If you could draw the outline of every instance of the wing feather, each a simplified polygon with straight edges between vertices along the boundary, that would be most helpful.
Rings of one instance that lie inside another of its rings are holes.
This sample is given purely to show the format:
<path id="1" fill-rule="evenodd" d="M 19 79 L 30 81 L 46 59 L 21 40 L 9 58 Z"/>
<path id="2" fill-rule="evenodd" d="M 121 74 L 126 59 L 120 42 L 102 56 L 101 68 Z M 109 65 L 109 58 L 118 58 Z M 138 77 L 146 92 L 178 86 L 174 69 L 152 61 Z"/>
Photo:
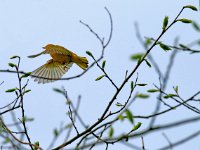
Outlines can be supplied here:
<path id="1" fill-rule="evenodd" d="M 32 72 L 32 75 L 38 76 L 38 74 L 39 76 L 42 70 L 43 70 L 44 66 L 42 66 Z"/>
<path id="2" fill-rule="evenodd" d="M 73 64 L 72 62 L 63 64 L 59 62 L 53 61 L 53 59 L 50 60 L 45 64 L 35 70 L 31 73 L 32 77 L 36 79 L 33 80 L 39 83 L 43 83 L 43 84 L 55 81 L 61 78 L 69 69 L 72 65 Z"/>
<path id="3" fill-rule="evenodd" d="M 43 67 L 42 71 L 41 72 L 38 76 L 41 77 L 45 77 L 47 70 L 47 68 Z M 46 79 L 42 78 L 38 78 L 38 83 L 44 83 L 42 82 Z M 36 79 L 37 79 L 37 78 L 36 77 Z"/>
<path id="4" fill-rule="evenodd" d="M 46 77 L 50 78 L 50 68 L 47 68 L 47 72 Z M 51 80 L 45 79 L 43 82 L 43 84 L 46 83 L 51 82 Z"/>
<path id="5" fill-rule="evenodd" d="M 60 65 L 56 64 L 56 72 L 58 76 L 56 77 L 59 78 L 62 76 L 62 72 L 60 71 L 59 66 Z"/>
<path id="6" fill-rule="evenodd" d="M 46 67 L 42 66 L 40 67 L 34 71 L 33 70 L 32 75 L 36 76 L 37 77 L 33 77 L 35 78 L 34 81 L 39 81 L 40 78 L 36 78 L 39 76 L 40 77 L 42 77 L 43 71 L 44 73 L 45 68 Z"/>
<path id="7" fill-rule="evenodd" d="M 59 65 L 58 64 L 58 68 L 57 68 L 60 73 L 60 74 L 64 74 L 65 72 L 61 66 Z"/>
<path id="8" fill-rule="evenodd" d="M 60 78 L 59 77 L 56 66 L 54 66 L 54 72 L 55 78 L 54 79 Z"/>

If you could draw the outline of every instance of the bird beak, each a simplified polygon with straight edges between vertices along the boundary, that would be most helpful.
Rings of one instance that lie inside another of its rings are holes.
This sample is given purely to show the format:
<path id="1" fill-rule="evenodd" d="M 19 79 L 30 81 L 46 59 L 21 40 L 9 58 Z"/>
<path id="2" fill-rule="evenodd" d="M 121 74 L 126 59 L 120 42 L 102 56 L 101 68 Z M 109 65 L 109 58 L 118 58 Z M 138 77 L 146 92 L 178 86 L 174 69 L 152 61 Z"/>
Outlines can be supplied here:
<path id="1" fill-rule="evenodd" d="M 45 47 L 41 47 L 44 49 L 45 49 Z"/>

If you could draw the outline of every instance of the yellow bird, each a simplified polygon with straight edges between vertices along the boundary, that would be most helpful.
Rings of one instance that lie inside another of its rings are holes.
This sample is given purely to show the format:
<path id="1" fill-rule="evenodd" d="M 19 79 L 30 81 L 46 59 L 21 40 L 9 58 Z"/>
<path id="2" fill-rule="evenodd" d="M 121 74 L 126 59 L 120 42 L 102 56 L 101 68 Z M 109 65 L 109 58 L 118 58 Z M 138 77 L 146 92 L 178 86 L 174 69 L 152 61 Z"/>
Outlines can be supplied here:
<path id="1" fill-rule="evenodd" d="M 43 54 L 51 54 L 49 55 L 53 58 L 49 60 L 45 64 L 33 71 L 31 74 L 35 79 L 33 80 L 39 83 L 45 83 L 52 82 L 59 79 L 69 70 L 73 63 L 75 63 L 81 68 L 84 70 L 87 69 L 88 65 L 88 61 L 86 57 L 81 57 L 77 55 L 71 51 L 63 47 L 58 45 L 49 44 L 42 48 L 45 49 L 45 50 L 38 54 L 34 55 L 28 56 L 30 58 L 34 58 Z"/>

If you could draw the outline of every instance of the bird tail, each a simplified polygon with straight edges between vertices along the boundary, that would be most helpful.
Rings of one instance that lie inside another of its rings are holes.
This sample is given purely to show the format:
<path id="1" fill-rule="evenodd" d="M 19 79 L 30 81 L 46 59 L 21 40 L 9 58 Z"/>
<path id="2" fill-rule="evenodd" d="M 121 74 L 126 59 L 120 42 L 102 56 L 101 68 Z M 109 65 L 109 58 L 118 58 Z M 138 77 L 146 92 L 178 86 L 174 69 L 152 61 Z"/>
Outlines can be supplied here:
<path id="1" fill-rule="evenodd" d="M 28 56 L 28 58 L 34 58 L 43 54 L 45 53 L 43 52 L 41 52 L 41 53 L 33 55 Z"/>
<path id="2" fill-rule="evenodd" d="M 32 77 L 36 79 L 33 80 L 39 83 L 44 83 L 42 84 L 55 81 L 61 78 L 69 69 L 72 65 L 72 61 L 71 63 L 67 63 L 63 64 L 55 61 L 52 59 L 50 60 L 45 64 L 35 70 L 31 73 Z"/>
<path id="3" fill-rule="evenodd" d="M 86 70 L 88 66 L 88 61 L 86 57 L 80 57 L 78 56 L 76 61 L 74 61 L 78 66 L 84 70 Z"/>

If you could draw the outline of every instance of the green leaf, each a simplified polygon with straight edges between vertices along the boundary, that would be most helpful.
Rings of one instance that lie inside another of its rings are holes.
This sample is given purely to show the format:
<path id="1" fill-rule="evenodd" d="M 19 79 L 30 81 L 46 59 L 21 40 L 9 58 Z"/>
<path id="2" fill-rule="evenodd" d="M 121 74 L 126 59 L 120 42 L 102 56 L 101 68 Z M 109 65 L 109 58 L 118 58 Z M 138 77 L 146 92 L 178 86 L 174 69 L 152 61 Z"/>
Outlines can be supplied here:
<path id="1" fill-rule="evenodd" d="M 10 59 L 20 58 L 18 57 L 20 56 L 14 56 L 10 57 Z"/>
<path id="2" fill-rule="evenodd" d="M 122 121 L 124 120 L 124 117 L 121 113 L 118 117 L 119 120 Z"/>
<path id="3" fill-rule="evenodd" d="M 106 62 L 106 61 L 105 59 L 102 63 L 102 67 L 104 70 Z"/>
<path id="4" fill-rule="evenodd" d="M 175 92 L 178 93 L 178 86 L 177 86 L 175 87 L 174 88 Z"/>
<path id="5" fill-rule="evenodd" d="M 58 130 L 55 128 L 53 131 L 54 136 L 57 137 L 59 134 Z"/>
<path id="6" fill-rule="evenodd" d="M 196 31 L 200 31 L 200 26 L 196 23 L 198 22 L 192 21 L 192 24 L 194 28 Z"/>
<path id="7" fill-rule="evenodd" d="M 117 102 L 115 105 L 121 107 L 125 105 L 120 104 L 122 103 Z"/>
<path id="8" fill-rule="evenodd" d="M 151 63 L 150 65 L 149 61 L 146 60 L 148 59 L 144 59 L 144 60 L 149 67 L 151 68 Z"/>
<path id="9" fill-rule="evenodd" d="M 160 46 L 163 50 L 168 51 L 172 49 L 166 45 L 162 43 L 159 43 Z"/>
<path id="10" fill-rule="evenodd" d="M 164 98 L 166 99 L 174 97 L 177 97 L 179 95 L 175 94 L 170 94 L 172 93 L 165 95 Z"/>
<path id="11" fill-rule="evenodd" d="M 156 89 L 150 89 L 146 91 L 150 93 L 160 92 L 160 90 Z"/>
<path id="12" fill-rule="evenodd" d="M 137 94 L 136 97 L 138 98 L 145 99 L 149 98 L 149 95 L 147 94 Z"/>
<path id="13" fill-rule="evenodd" d="M 21 118 L 23 119 L 20 121 L 25 122 L 30 121 L 28 122 L 34 121 L 34 118 L 29 117 L 25 116 Z"/>
<path id="14" fill-rule="evenodd" d="M 12 63 L 8 63 L 9 66 L 12 67 L 16 67 L 16 65 Z"/>
<path id="15" fill-rule="evenodd" d="M 65 128 L 66 129 L 71 128 L 72 127 L 72 123 L 70 123 L 66 125 Z"/>
<path id="16" fill-rule="evenodd" d="M 53 88 L 53 91 L 57 92 L 61 94 L 65 94 L 66 93 L 62 90 L 57 88 Z"/>
<path id="17" fill-rule="evenodd" d="M 152 42 L 150 38 L 146 38 L 145 43 L 146 46 L 150 45 Z"/>
<path id="18" fill-rule="evenodd" d="M 22 122 L 24 122 L 24 124 L 27 120 L 27 117 L 25 116 L 23 117 L 22 118 Z"/>
<path id="19" fill-rule="evenodd" d="M 28 122 L 34 121 L 34 118 L 32 118 L 28 117 L 30 118 L 26 117 L 26 121 L 30 121 Z"/>
<path id="20" fill-rule="evenodd" d="M 39 142 L 40 141 L 36 141 L 34 144 L 38 146 L 40 145 Z"/>
<path id="21" fill-rule="evenodd" d="M 12 142 L 10 141 L 12 140 L 8 137 L 6 137 L 6 143 Z"/>
<path id="22" fill-rule="evenodd" d="M 25 78 L 31 75 L 31 72 L 29 72 L 25 73 L 25 74 L 21 76 L 21 78 Z"/>
<path id="23" fill-rule="evenodd" d="M 17 90 L 17 88 L 11 88 L 13 89 L 9 89 L 4 92 L 13 92 Z"/>
<path id="24" fill-rule="evenodd" d="M 144 53 L 138 53 L 131 55 L 131 60 L 135 61 L 138 60 L 139 60 L 143 57 Z"/>
<path id="25" fill-rule="evenodd" d="M 194 10 L 192 11 L 197 11 L 198 10 L 195 6 L 191 5 L 187 5 L 182 8 L 188 8 Z"/>
<path id="26" fill-rule="evenodd" d="M 8 137 L 7 136 L 3 142 L 3 144 L 6 144 L 11 142 L 11 139 Z"/>
<path id="27" fill-rule="evenodd" d="M 90 51 L 86 51 L 86 54 L 92 57 L 93 57 L 92 53 Z"/>
<path id="28" fill-rule="evenodd" d="M 31 90 L 30 89 L 25 91 L 24 90 L 23 94 L 30 92 Z"/>
<path id="29" fill-rule="evenodd" d="M 143 83 L 139 84 L 135 84 L 138 86 L 146 86 L 148 84 L 144 84 Z"/>
<path id="30" fill-rule="evenodd" d="M 126 109 L 125 111 L 127 119 L 133 124 L 134 123 L 133 116 L 132 112 L 130 110 Z"/>
<path id="31" fill-rule="evenodd" d="M 134 87 L 134 83 L 135 82 L 131 81 L 131 91 L 133 91 Z"/>
<path id="32" fill-rule="evenodd" d="M 133 128 L 132 130 L 135 131 L 139 129 L 141 127 L 142 123 L 140 122 L 138 122 Z"/>
<path id="33" fill-rule="evenodd" d="M 106 75 L 102 75 L 98 77 L 94 80 L 96 81 L 100 80 Z"/>
<path id="34" fill-rule="evenodd" d="M 39 145 L 39 141 L 36 141 L 34 144 L 34 149 L 33 147 L 34 150 L 38 150 L 40 143 Z"/>
<path id="35" fill-rule="evenodd" d="M 20 121 L 24 122 L 31 121 L 29 122 L 34 121 L 34 118 L 31 118 L 29 117 L 25 116 L 21 118 L 23 119 Z"/>
<path id="36" fill-rule="evenodd" d="M 168 24 L 168 21 L 169 17 L 167 16 L 166 15 L 163 21 L 163 25 L 162 29 L 165 30 Z"/>
<path id="37" fill-rule="evenodd" d="M 114 131 L 113 127 L 110 127 L 108 134 L 108 137 L 111 138 L 113 137 Z"/>
<path id="38" fill-rule="evenodd" d="M 192 20 L 187 19 L 183 18 L 184 19 L 180 19 L 176 20 L 179 21 L 183 23 L 192 23 Z"/>

